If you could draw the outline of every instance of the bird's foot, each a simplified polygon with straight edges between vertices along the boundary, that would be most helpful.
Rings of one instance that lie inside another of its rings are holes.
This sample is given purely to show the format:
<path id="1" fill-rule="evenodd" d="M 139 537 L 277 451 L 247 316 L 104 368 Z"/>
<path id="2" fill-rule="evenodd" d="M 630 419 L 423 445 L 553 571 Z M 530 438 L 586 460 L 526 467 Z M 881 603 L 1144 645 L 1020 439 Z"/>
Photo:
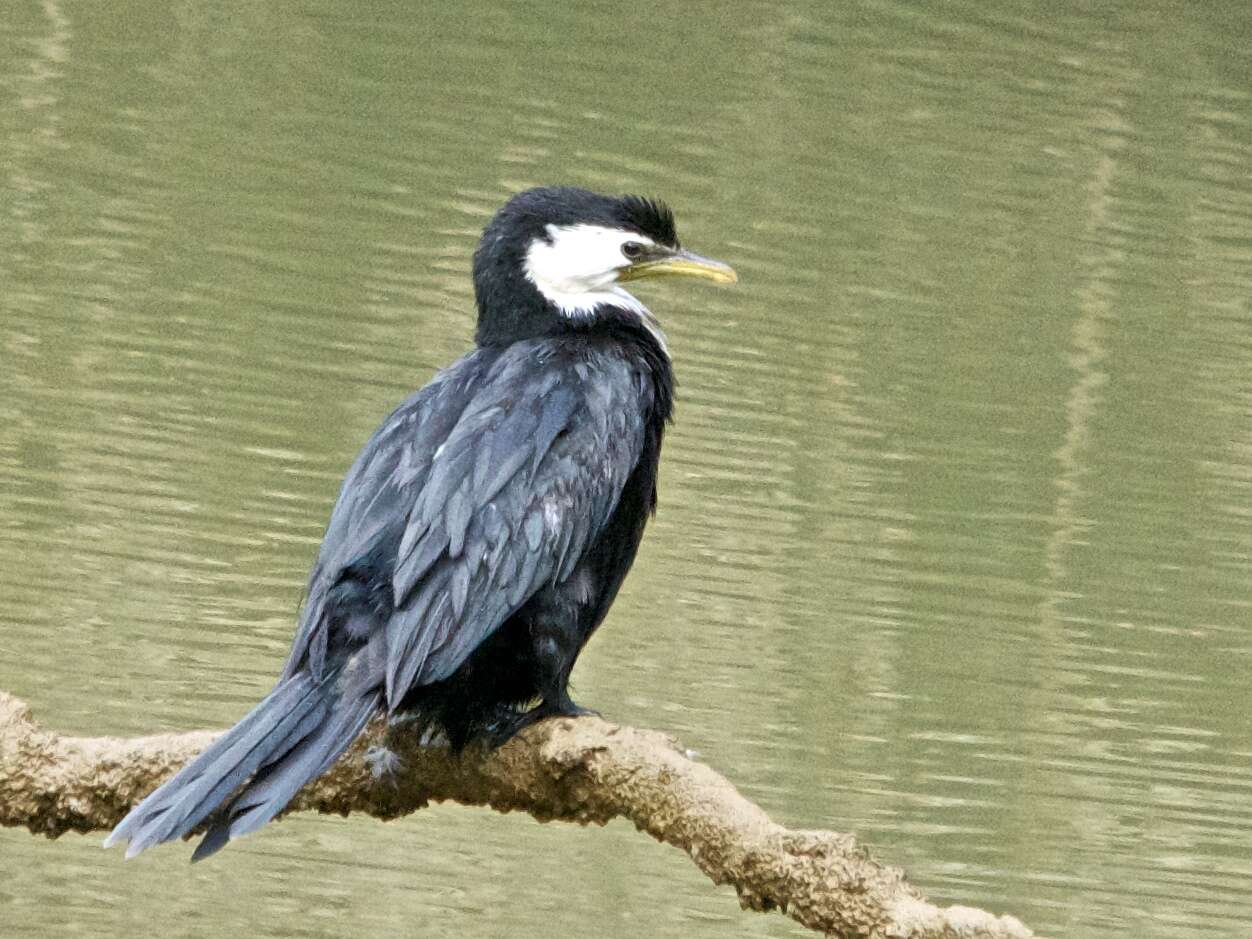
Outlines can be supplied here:
<path id="1" fill-rule="evenodd" d="M 520 713 L 511 709 L 508 714 L 503 714 L 486 727 L 484 737 L 489 747 L 493 749 L 502 746 L 524 729 L 547 718 L 564 717 L 600 716 L 599 712 L 578 705 L 568 698 L 554 703 L 542 702 L 534 708 Z"/>
<path id="2" fill-rule="evenodd" d="M 570 701 L 565 707 L 551 712 L 548 716 L 575 717 L 602 717 L 601 713 L 593 709 L 583 707 Z"/>

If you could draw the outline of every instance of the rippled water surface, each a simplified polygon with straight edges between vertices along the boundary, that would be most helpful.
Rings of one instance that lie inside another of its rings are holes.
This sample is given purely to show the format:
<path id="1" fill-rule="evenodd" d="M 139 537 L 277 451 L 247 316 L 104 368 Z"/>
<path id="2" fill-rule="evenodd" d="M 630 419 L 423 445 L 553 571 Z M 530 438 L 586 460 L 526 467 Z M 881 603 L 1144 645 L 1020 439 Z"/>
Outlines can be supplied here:
<path id="1" fill-rule="evenodd" d="M 786 824 L 854 831 L 936 900 L 1014 913 L 1042 933 L 1071 938 L 1244 936 L 1252 925 L 1252 14 L 1246 4 L 800 3 L 578 5 L 139 3 L 15 0 L 0 9 L 0 686 L 28 700 L 47 724 L 72 733 L 129 735 L 231 723 L 263 693 L 281 665 L 304 580 L 340 477 L 367 434 L 397 401 L 468 347 L 473 323 L 468 263 L 479 229 L 509 192 L 546 181 L 655 194 L 672 202 L 688 244 L 736 264 L 743 281 L 733 292 L 682 284 L 640 288 L 667 328 L 682 387 L 665 456 L 661 509 L 621 598 L 575 672 L 577 695 L 615 720 L 673 731 Z M 40 839 L 0 830 L 0 915 L 6 936 L 801 935 L 789 920 L 740 913 L 729 889 L 709 886 L 685 858 L 620 824 L 590 831 L 446 806 L 400 821 L 295 817 L 194 868 L 177 845 L 126 864 L 91 838 Z"/>

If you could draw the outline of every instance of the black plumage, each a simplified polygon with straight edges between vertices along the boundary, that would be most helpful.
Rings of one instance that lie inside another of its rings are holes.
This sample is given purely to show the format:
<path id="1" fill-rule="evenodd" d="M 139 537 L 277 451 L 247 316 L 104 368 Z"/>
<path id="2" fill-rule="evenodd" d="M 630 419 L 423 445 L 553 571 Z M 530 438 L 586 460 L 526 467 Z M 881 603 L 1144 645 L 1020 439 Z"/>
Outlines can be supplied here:
<path id="1" fill-rule="evenodd" d="M 201 858 L 274 817 L 306 782 L 325 771 L 377 713 L 409 712 L 443 730 L 454 748 L 479 738 L 496 745 L 539 717 L 582 713 L 568 695 L 568 679 L 578 653 L 604 617 L 633 560 L 648 516 L 654 509 L 662 435 L 671 413 L 674 383 L 668 352 L 650 314 L 624 291 L 570 313 L 549 295 L 529 266 L 533 245 L 553 246 L 564 229 L 580 247 L 587 226 L 608 231 L 607 244 L 623 243 L 618 261 L 571 251 L 570 284 L 590 283 L 587 296 L 603 297 L 603 279 L 692 272 L 717 280 L 734 279 L 728 268 L 680 249 L 669 210 L 641 197 L 609 197 L 574 189 L 538 189 L 515 196 L 487 226 L 473 264 L 478 310 L 477 347 L 396 408 L 368 442 L 345 478 L 317 558 L 293 648 L 276 687 L 246 717 L 132 811 L 105 843 L 130 840 L 128 855 L 187 833 L 208 819 L 209 831 L 193 857 Z"/>

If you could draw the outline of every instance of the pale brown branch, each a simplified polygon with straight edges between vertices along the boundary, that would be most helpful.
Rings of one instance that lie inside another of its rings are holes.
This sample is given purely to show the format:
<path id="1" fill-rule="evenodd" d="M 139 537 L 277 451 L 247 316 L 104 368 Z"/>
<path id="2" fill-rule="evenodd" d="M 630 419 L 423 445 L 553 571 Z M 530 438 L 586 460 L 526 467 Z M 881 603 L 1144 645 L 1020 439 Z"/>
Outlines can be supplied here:
<path id="1" fill-rule="evenodd" d="M 927 902 L 896 869 L 880 865 L 849 835 L 823 831 L 790 830 L 775 823 L 717 772 L 691 759 L 671 737 L 652 731 L 616 726 L 596 718 L 549 720 L 530 729 L 496 752 L 471 751 L 458 758 L 442 747 L 423 747 L 409 734 L 374 725 L 333 769 L 303 791 L 288 810 L 367 814 L 388 819 L 418 810 L 431 801 L 449 800 L 507 811 L 522 810 L 539 819 L 601 824 L 621 816 L 658 840 L 681 848 L 714 883 L 734 886 L 745 909 L 780 910 L 806 926 L 833 936 L 863 939 L 1026 939 L 1035 935 L 1015 918 L 957 906 L 941 908 Z M 69 830 L 86 832 L 110 830 L 134 803 L 207 745 L 216 734 L 204 731 L 129 739 L 65 737 L 40 728 L 23 702 L 0 691 L 0 823 L 55 837 Z M 384 743 L 402 759 L 398 772 L 376 780 L 364 755 L 368 747 Z"/>

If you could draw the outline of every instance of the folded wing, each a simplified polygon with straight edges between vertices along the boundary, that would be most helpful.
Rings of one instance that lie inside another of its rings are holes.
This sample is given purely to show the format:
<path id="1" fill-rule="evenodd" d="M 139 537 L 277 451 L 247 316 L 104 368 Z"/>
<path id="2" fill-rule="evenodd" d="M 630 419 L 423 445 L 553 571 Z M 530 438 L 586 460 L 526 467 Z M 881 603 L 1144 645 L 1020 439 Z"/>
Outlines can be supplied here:
<path id="1" fill-rule="evenodd" d="M 483 641 L 541 588 L 567 579 L 609 521 L 643 447 L 648 386 L 623 360 L 580 361 L 577 369 L 536 361 L 529 343 L 519 343 L 472 375 L 450 372 L 391 416 L 353 468 L 332 518 L 310 589 L 304 621 L 287 667 L 291 674 L 306 664 L 317 677 L 348 627 L 361 634 L 385 632 L 385 702 L 393 710 L 411 689 L 449 677 Z M 353 577 L 356 596 L 364 609 L 346 627 L 335 597 Z"/>

